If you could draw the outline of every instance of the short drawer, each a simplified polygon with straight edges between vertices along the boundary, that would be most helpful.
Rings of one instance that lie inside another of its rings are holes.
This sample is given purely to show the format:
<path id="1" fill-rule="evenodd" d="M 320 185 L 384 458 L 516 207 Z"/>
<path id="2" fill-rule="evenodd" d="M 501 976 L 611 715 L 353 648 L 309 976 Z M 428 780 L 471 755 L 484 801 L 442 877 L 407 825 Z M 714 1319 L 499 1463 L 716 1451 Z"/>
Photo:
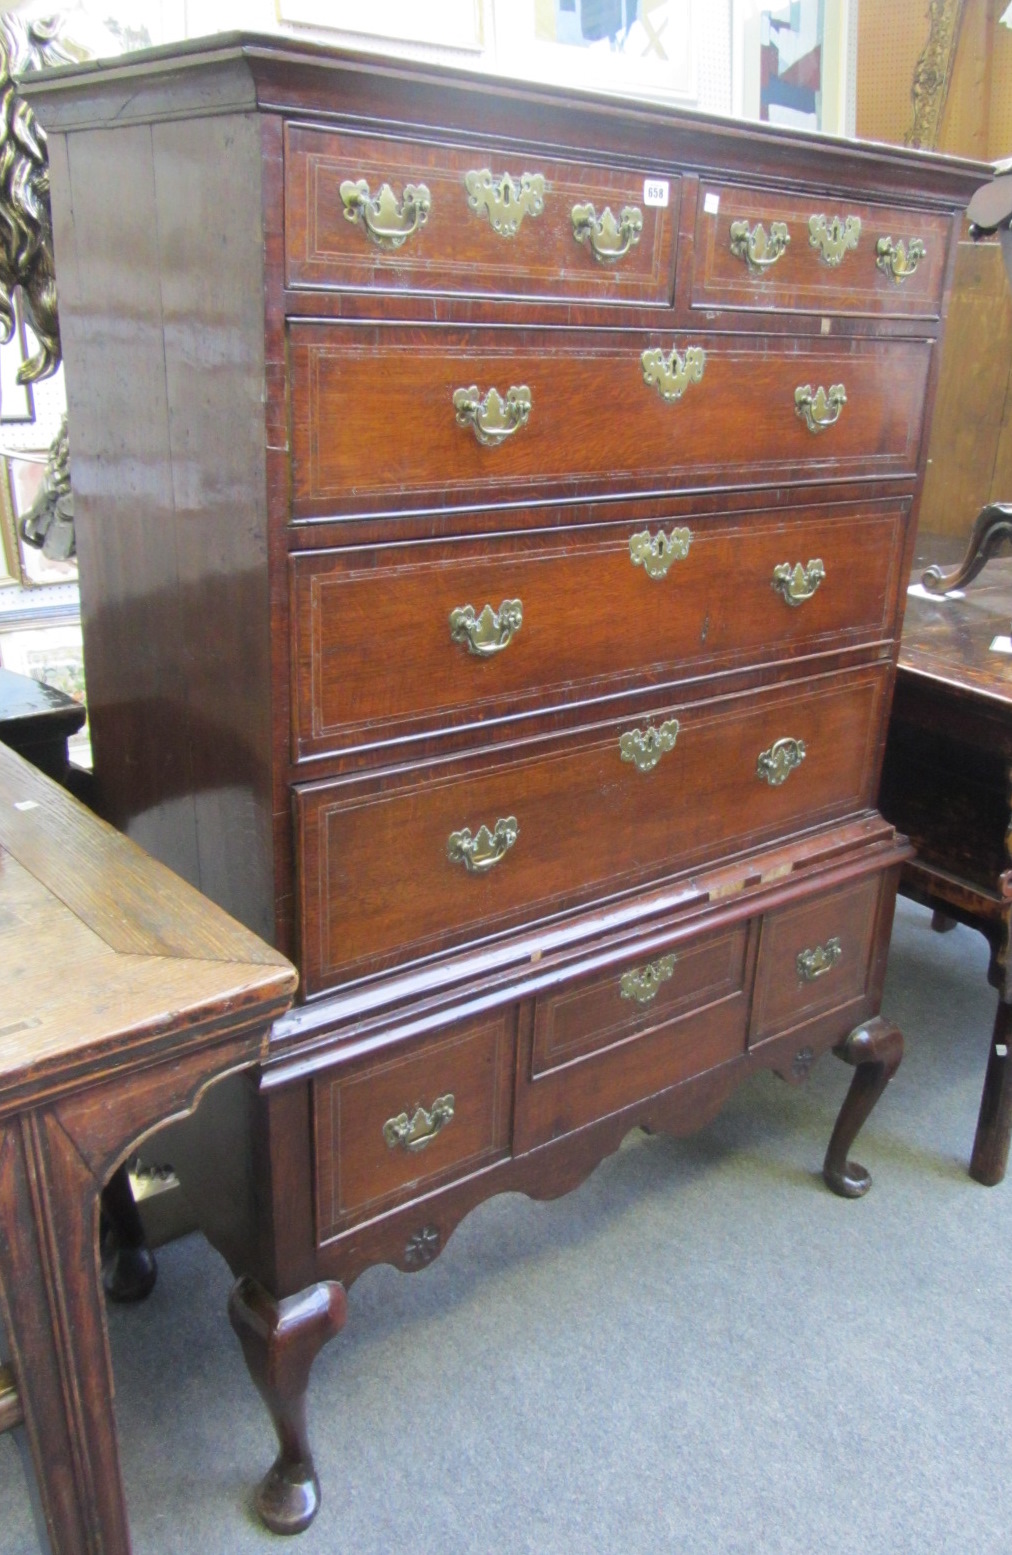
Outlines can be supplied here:
<path id="1" fill-rule="evenodd" d="M 692 306 L 703 309 L 722 308 L 937 318 L 940 313 L 950 234 L 949 217 L 905 208 L 834 202 L 820 196 L 801 196 L 747 187 L 703 182 L 699 189 L 692 268 Z"/>
<path id="2" fill-rule="evenodd" d="M 396 1055 L 344 1065 L 315 1079 L 313 1091 L 318 1229 L 321 1242 L 434 1188 L 451 1177 L 466 1175 L 509 1154 L 512 1128 L 512 1099 L 515 1064 L 515 1008 L 510 1008 L 487 1019 L 469 1023 L 409 1045 Z"/>
<path id="3" fill-rule="evenodd" d="M 421 546 L 375 547 L 294 556 L 290 562 L 294 632 L 293 758 L 298 759 L 383 739 L 566 703 L 643 679 L 707 673 L 714 668 L 886 639 L 893 635 L 907 501 L 852 506 L 828 516 L 826 507 L 721 518 L 602 526 L 542 535 Z"/>
<path id="4" fill-rule="evenodd" d="M 765 341 L 646 332 L 537 331 L 308 323 L 290 326 L 294 517 L 493 500 L 498 505 L 546 497 L 729 484 L 757 486 L 794 478 L 915 474 L 931 345 L 923 341 Z"/>
<path id="5" fill-rule="evenodd" d="M 518 1087 L 515 1149 L 524 1150 L 631 1104 L 744 1052 L 747 1002 L 744 994 L 747 932 L 744 923 L 726 932 L 676 946 L 652 945 L 649 952 L 605 972 L 591 973 L 560 992 L 536 1000 L 530 1068 Z"/>
<path id="6" fill-rule="evenodd" d="M 665 876 L 695 862 L 863 808 L 873 801 L 874 761 L 888 671 L 882 668 L 691 704 L 658 707 L 651 715 L 612 721 L 508 754 L 497 752 L 363 778 L 350 777 L 295 789 L 303 975 L 308 993 L 392 964 L 406 961 Z"/>
<path id="7" fill-rule="evenodd" d="M 538 155 L 507 155 L 498 150 L 403 142 L 289 125 L 285 137 L 286 279 L 293 286 L 534 298 L 568 297 L 605 302 L 668 305 L 672 295 L 680 179 L 581 164 Z"/>
<path id="8" fill-rule="evenodd" d="M 892 878 L 877 874 L 815 899 L 767 915 L 762 926 L 750 1034 L 750 1046 L 834 1010 L 861 1002 L 868 992 L 876 924 L 883 891 L 896 892 Z"/>

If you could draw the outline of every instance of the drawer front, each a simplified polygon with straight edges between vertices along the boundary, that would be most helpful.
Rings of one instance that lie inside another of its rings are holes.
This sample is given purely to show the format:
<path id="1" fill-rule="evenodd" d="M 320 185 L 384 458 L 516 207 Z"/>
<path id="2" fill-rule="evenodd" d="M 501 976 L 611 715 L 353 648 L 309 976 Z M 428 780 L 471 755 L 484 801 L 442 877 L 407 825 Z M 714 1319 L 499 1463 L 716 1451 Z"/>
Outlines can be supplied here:
<path id="1" fill-rule="evenodd" d="M 351 1223 L 358 1225 L 447 1180 L 479 1169 L 509 1154 L 512 1129 L 512 1099 L 515 1064 L 515 1009 L 508 1009 L 482 1021 L 469 1023 L 405 1047 L 403 1053 L 344 1066 L 314 1081 L 318 1234 L 321 1242 L 339 1234 Z"/>
<path id="2" fill-rule="evenodd" d="M 882 877 L 876 874 L 814 900 L 766 915 L 762 927 L 749 1044 L 754 1045 L 791 1027 L 861 1000 L 868 990 L 877 915 L 883 887 Z"/>
<path id="3" fill-rule="evenodd" d="M 680 868 L 868 805 L 888 671 L 881 669 L 669 708 L 561 738 L 533 754 L 505 757 L 499 753 L 363 779 L 337 780 L 296 789 L 303 976 L 309 992 L 654 879 Z"/>
<path id="4" fill-rule="evenodd" d="M 828 202 L 825 197 L 803 197 L 729 185 L 701 183 L 698 203 L 692 269 L 692 305 L 697 308 L 779 309 L 806 312 L 937 318 L 940 313 L 950 234 L 949 217 L 907 209 Z"/>
<path id="5" fill-rule="evenodd" d="M 520 1151 L 579 1127 L 744 1053 L 747 1016 L 745 981 L 747 927 L 740 924 L 730 931 L 676 947 L 656 945 L 633 961 L 581 979 L 563 991 L 536 1000 L 531 1068 L 518 1087 L 515 1148 Z"/>
<path id="6" fill-rule="evenodd" d="M 907 502 L 851 507 L 827 518 L 825 508 L 711 519 L 629 524 L 531 537 L 420 547 L 388 547 L 296 556 L 291 563 L 295 656 L 294 759 L 428 728 L 473 722 L 484 716 L 565 702 L 623 682 L 735 664 L 891 637 L 896 609 L 902 534 Z"/>
<path id="7" fill-rule="evenodd" d="M 486 500 L 500 504 L 556 495 L 723 484 L 759 485 L 784 479 L 911 474 L 916 470 L 930 346 L 927 342 L 749 342 L 647 333 L 544 332 L 308 324 L 290 326 L 294 511 L 296 516 Z M 642 358 L 654 350 L 669 366 L 659 369 L 670 399 L 648 378 Z M 704 351 L 700 377 L 693 377 L 692 350 Z M 812 430 L 797 404 L 804 391 Z M 845 401 L 829 392 L 842 384 Z"/>
<path id="8" fill-rule="evenodd" d="M 569 297 L 608 302 L 669 305 L 672 292 L 681 180 L 669 177 L 661 181 L 665 204 L 646 204 L 645 172 L 590 167 L 539 155 L 403 142 L 288 126 L 285 140 L 286 272 L 289 285 L 535 298 Z"/>

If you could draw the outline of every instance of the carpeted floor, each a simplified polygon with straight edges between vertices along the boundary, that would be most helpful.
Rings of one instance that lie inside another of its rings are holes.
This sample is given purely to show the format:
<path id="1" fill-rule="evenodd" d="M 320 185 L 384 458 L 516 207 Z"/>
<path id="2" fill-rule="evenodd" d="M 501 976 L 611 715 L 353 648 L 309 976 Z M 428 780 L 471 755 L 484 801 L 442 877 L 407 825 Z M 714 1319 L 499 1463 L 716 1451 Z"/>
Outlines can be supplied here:
<path id="1" fill-rule="evenodd" d="M 818 1167 L 850 1072 L 829 1057 L 800 1089 L 764 1077 L 740 1091 L 710 1128 L 684 1142 L 635 1135 L 574 1194 L 548 1205 L 510 1196 L 485 1204 L 461 1226 L 443 1257 L 418 1277 L 375 1268 L 352 1287 L 348 1328 L 316 1363 L 309 1407 L 325 1503 L 314 1527 L 287 1547 L 259 1528 L 249 1508 L 249 1487 L 273 1456 L 270 1429 L 224 1315 L 230 1277 L 223 1263 L 195 1236 L 162 1250 L 158 1288 L 145 1306 L 110 1313 L 124 1471 L 137 1555 L 243 1555 L 275 1549 L 366 1555 L 622 1555 L 635 1551 L 727 1555 L 1007 1555 L 1012 1548 L 1012 1496 L 1001 1467 L 1012 1421 L 1007 1293 L 1012 1287 L 1012 1183 L 984 1190 L 966 1176 L 994 1006 L 983 940 L 964 928 L 938 937 L 922 910 L 900 903 L 884 1009 L 907 1034 L 907 1057 L 854 1152 L 876 1178 L 866 1200 L 845 1203 L 822 1188 Z M 35 1551 L 27 1490 L 13 1439 L 0 1439 L 0 1553 Z"/>

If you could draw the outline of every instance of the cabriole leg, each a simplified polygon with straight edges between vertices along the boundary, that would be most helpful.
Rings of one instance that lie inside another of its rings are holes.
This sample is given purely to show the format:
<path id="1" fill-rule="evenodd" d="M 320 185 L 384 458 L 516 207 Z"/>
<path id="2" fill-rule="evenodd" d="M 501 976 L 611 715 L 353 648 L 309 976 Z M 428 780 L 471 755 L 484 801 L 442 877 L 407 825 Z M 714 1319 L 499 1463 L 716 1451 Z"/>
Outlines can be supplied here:
<path id="1" fill-rule="evenodd" d="M 862 1166 L 848 1160 L 848 1153 L 856 1137 L 900 1063 L 903 1051 L 903 1040 L 899 1030 L 880 1016 L 857 1028 L 833 1051 L 847 1063 L 857 1066 L 831 1137 L 823 1168 L 824 1181 L 837 1194 L 851 1199 L 863 1196 L 871 1185 L 871 1176 Z"/>
<path id="2" fill-rule="evenodd" d="M 256 1507 L 265 1525 L 278 1534 L 294 1534 L 308 1526 L 320 1506 L 321 1492 L 309 1445 L 306 1418 L 306 1393 L 312 1365 L 319 1351 L 343 1326 L 346 1316 L 346 1292 L 337 1282 L 322 1282 L 278 1302 L 252 1278 L 239 1279 L 229 1298 L 229 1317 L 240 1340 L 249 1372 L 270 1413 L 278 1435 L 280 1452 L 256 1492 Z"/>

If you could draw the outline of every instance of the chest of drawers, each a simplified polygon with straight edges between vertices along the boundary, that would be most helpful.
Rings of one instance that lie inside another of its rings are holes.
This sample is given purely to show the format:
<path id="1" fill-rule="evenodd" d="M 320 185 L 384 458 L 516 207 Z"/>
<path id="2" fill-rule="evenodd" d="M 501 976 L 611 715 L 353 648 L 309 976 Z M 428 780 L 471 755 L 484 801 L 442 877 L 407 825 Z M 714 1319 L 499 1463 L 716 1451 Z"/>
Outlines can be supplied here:
<path id="1" fill-rule="evenodd" d="M 907 848 L 873 810 L 958 214 L 985 172 L 979 167 L 246 37 L 41 77 L 31 99 L 48 131 L 93 738 L 102 802 L 111 818 L 299 963 L 303 994 L 255 1077 L 215 1088 L 171 1154 L 238 1276 L 231 1314 L 282 1444 L 259 1500 L 270 1526 L 290 1530 L 309 1522 L 318 1500 L 303 1402 L 312 1357 L 344 1320 L 346 1286 L 373 1261 L 424 1267 L 473 1204 L 507 1188 L 550 1197 L 575 1184 L 633 1128 L 698 1128 L 742 1078 L 764 1066 L 798 1081 L 830 1046 L 858 1068 L 825 1161 L 829 1185 L 854 1196 L 870 1181 L 846 1152 L 902 1051 L 879 1006 L 896 881 Z"/>

